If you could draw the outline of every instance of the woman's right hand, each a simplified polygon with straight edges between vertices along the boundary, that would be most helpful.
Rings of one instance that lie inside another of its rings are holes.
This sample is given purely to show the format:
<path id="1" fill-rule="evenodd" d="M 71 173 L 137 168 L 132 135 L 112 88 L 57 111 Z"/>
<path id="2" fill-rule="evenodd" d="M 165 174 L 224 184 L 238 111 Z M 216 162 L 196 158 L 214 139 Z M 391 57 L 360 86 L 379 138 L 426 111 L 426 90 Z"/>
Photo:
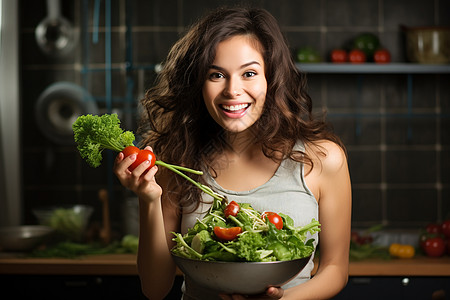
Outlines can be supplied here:
<path id="1" fill-rule="evenodd" d="M 150 162 L 149 161 L 145 161 L 135 168 L 132 172 L 128 169 L 136 159 L 136 155 L 134 154 L 124 158 L 124 154 L 120 151 L 115 160 L 113 170 L 122 185 L 132 191 L 140 198 L 148 202 L 158 201 L 160 199 L 162 192 L 162 188 L 157 183 L 155 179 L 155 175 L 158 169 L 156 165 L 147 171 L 148 166 Z M 144 149 L 152 151 L 151 147 L 148 146 Z"/>

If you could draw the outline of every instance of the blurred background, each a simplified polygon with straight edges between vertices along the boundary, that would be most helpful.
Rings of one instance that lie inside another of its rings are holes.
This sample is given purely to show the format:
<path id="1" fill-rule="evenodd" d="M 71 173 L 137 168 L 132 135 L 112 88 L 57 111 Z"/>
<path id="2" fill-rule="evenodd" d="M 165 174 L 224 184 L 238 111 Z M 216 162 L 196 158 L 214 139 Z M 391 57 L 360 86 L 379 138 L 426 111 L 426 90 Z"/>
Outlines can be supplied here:
<path id="1" fill-rule="evenodd" d="M 403 64 L 393 71 L 372 71 L 370 62 L 364 71 L 336 72 L 326 68 L 318 71 L 307 64 L 299 66 L 308 73 L 309 88 L 316 110 L 326 110 L 328 118 L 348 148 L 350 170 L 353 184 L 353 227 L 366 227 L 381 224 L 394 228 L 416 228 L 448 217 L 450 210 L 450 77 L 448 69 L 403 71 L 401 66 L 408 61 L 405 45 L 405 34 L 399 26 L 450 26 L 450 2 L 443 0 L 426 1 L 422 0 L 340 0 L 223 1 L 215 0 L 114 0 L 108 1 L 66 0 L 62 1 L 22 0 L 17 2 L 18 97 L 1 105 L 17 105 L 17 116 L 3 112 L 18 123 L 10 128 L 18 132 L 20 146 L 10 154 L 5 133 L 3 138 L 4 160 L 20 170 L 15 184 L 7 183 L 9 189 L 19 188 L 2 200 L 2 210 L 12 212 L 10 223 L 36 224 L 37 220 L 32 210 L 39 207 L 58 204 L 87 204 L 95 208 L 90 220 L 102 220 L 102 203 L 97 195 L 101 188 L 109 191 L 109 208 L 112 229 L 121 233 L 126 227 L 127 212 L 133 197 L 122 188 L 111 172 L 112 153 L 106 154 L 103 165 L 96 169 L 90 168 L 80 157 L 72 141 L 70 125 L 77 113 L 93 113 L 117 112 L 127 130 L 136 130 L 139 99 L 153 83 L 156 75 L 155 68 L 162 62 L 171 46 L 192 22 L 211 9 L 224 5 L 244 4 L 266 8 L 276 17 L 289 42 L 294 58 L 304 48 L 313 49 L 321 62 L 329 62 L 332 50 L 345 47 L 353 39 L 362 33 L 372 33 L 391 56 L 391 65 Z M 39 40 L 39 28 L 47 16 L 54 13 L 67 21 L 60 24 L 65 35 L 52 45 L 45 45 L 45 41 Z M 49 98 L 53 88 L 65 95 L 83 95 L 75 100 L 59 102 Z M 4 167 L 2 181 L 6 183 L 11 167 Z M 2 78 L 9 75 L 2 70 Z"/>

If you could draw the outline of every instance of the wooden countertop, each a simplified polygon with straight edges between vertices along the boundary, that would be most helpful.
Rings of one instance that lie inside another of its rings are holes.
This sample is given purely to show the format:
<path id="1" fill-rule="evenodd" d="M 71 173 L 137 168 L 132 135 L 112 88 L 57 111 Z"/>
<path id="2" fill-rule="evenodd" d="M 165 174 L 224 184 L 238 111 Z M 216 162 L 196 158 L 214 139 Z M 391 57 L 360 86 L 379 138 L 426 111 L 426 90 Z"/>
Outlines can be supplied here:
<path id="1" fill-rule="evenodd" d="M 34 275 L 38 274 L 47 275 L 137 275 L 136 256 L 131 254 L 112 254 L 108 255 L 99 255 L 91 256 L 75 259 L 51 258 L 40 258 L 0 257 L 0 274 Z M 441 258 L 418 257 L 411 259 L 371 260 L 353 261 L 349 263 L 349 276 L 450 276 L 450 257 L 446 256 Z"/>

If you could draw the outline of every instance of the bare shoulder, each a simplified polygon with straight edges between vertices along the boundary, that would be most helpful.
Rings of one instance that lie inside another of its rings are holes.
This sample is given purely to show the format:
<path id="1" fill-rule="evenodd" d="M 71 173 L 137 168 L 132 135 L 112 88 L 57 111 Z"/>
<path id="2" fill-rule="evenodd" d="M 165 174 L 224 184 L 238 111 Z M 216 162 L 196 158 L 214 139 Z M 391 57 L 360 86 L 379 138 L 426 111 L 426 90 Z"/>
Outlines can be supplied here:
<path id="1" fill-rule="evenodd" d="M 342 170 L 347 168 L 347 156 L 344 150 L 337 144 L 331 141 L 327 140 L 321 140 L 314 143 L 307 143 L 305 148 L 306 152 L 313 161 L 315 169 L 320 168 L 321 172 L 326 174 L 331 175 L 338 173 Z"/>

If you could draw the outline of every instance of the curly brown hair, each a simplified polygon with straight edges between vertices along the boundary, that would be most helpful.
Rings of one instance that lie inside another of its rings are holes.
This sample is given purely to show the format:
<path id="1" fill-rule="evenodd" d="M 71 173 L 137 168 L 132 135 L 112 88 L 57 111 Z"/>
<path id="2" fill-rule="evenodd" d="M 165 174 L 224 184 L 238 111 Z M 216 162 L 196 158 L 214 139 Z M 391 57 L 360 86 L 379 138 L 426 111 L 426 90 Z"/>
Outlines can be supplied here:
<path id="1" fill-rule="evenodd" d="M 289 158 L 304 163 L 312 163 L 305 153 L 293 150 L 294 144 L 298 141 L 313 143 L 324 139 L 333 141 L 344 148 L 338 137 L 333 134 L 326 122 L 313 116 L 311 99 L 306 90 L 306 77 L 296 67 L 286 40 L 273 16 L 263 8 L 221 8 L 211 13 L 193 25 L 181 39 L 173 45 L 154 86 L 146 92 L 145 98 L 141 102 L 145 112 L 142 117 L 139 131 L 143 137 L 142 144 L 151 145 L 160 158 L 167 162 L 181 164 L 192 168 L 206 171 L 211 169 L 211 163 L 217 153 L 221 153 L 228 146 L 222 128 L 211 118 L 203 102 L 202 89 L 209 68 L 214 60 L 216 48 L 219 43 L 237 35 L 249 35 L 259 42 L 262 47 L 267 83 L 267 93 L 264 109 L 261 117 L 252 127 L 256 143 L 260 144 L 265 155 L 273 160 L 277 157 Z M 200 202 L 200 191 L 187 182 L 181 180 L 175 184 L 181 197 L 176 200 L 183 204 Z M 204 183 L 202 176 L 194 176 L 196 180 Z"/>

